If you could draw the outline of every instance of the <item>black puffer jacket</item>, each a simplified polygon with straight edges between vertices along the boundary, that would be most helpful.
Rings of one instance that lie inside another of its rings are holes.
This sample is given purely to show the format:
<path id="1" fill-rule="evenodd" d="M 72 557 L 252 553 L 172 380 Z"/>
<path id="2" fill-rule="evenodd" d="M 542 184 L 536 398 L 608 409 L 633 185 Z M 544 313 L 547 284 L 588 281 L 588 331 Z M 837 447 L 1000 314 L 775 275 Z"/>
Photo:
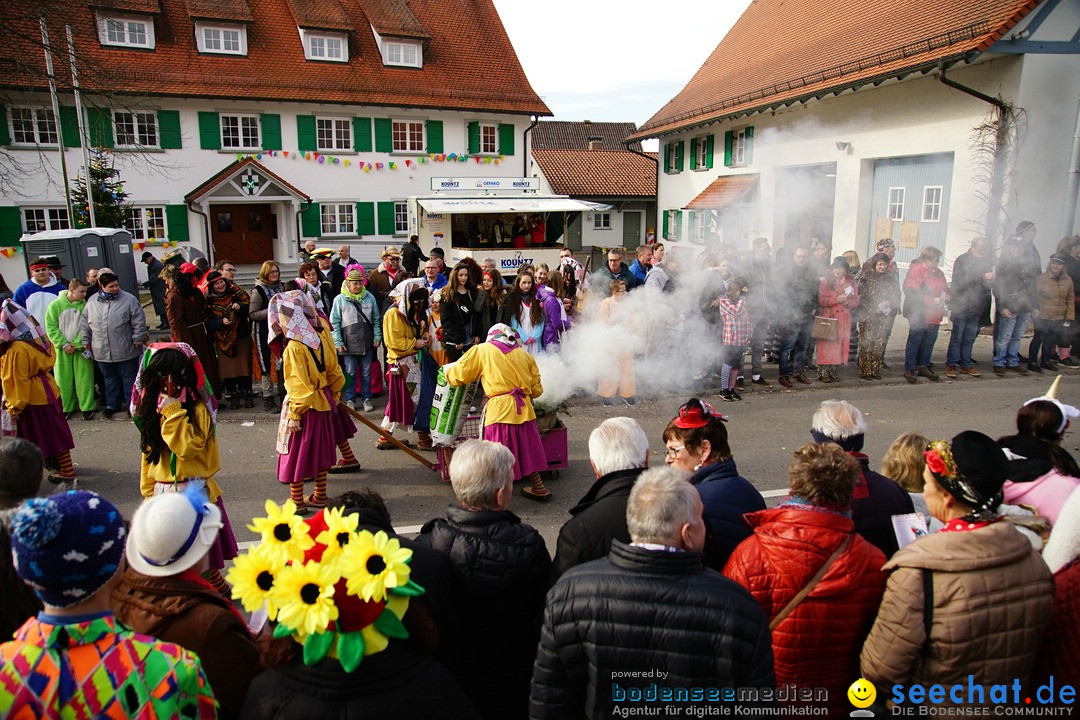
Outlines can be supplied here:
<path id="1" fill-rule="evenodd" d="M 914 506 L 909 493 L 887 477 L 869 469 L 869 460 L 866 455 L 857 452 L 852 454 L 860 463 L 862 474 L 855 487 L 852 504 L 853 516 L 856 531 L 883 552 L 888 560 L 899 548 L 896 533 L 892 523 L 892 516 L 914 513 Z"/>
<path id="2" fill-rule="evenodd" d="M 242 720 L 308 720 L 312 718 L 348 718 L 352 720 L 422 720 L 437 719 L 454 720 L 480 717 L 445 667 L 408 645 L 408 641 L 392 640 L 384 652 L 365 657 L 355 672 L 347 674 L 336 660 L 326 658 L 310 668 L 298 659 L 287 665 L 262 673 L 251 683 L 244 705 Z"/>
<path id="3" fill-rule="evenodd" d="M 422 529 L 417 542 L 445 555 L 452 566 L 452 583 L 456 614 L 462 627 L 462 636 L 447 659 L 447 664 L 473 702 L 486 718 L 523 718 L 527 711 L 528 685 L 539 635 L 539 628 L 550 571 L 550 556 L 541 534 L 509 511 L 471 511 L 450 507 L 445 518 L 430 520 Z"/>
<path id="4" fill-rule="evenodd" d="M 608 557 L 571 568 L 550 591 L 531 685 L 530 718 L 611 717 L 613 708 L 613 686 L 645 688 L 653 682 L 659 687 L 775 687 L 775 680 L 769 623 L 759 605 L 743 587 L 702 565 L 700 555 L 693 553 L 643 549 L 615 541 Z M 660 668 L 667 677 L 612 677 L 612 672 L 654 672 Z M 668 705 L 638 701 L 633 707 Z"/>
<path id="5" fill-rule="evenodd" d="M 568 510 L 572 516 L 561 528 L 558 536 L 556 553 L 552 567 L 552 583 L 570 568 L 589 561 L 605 557 L 610 550 L 613 539 L 629 544 L 630 540 L 626 517 L 627 500 L 634 483 L 645 468 L 635 468 L 608 473 L 597 480 L 576 506 Z"/>

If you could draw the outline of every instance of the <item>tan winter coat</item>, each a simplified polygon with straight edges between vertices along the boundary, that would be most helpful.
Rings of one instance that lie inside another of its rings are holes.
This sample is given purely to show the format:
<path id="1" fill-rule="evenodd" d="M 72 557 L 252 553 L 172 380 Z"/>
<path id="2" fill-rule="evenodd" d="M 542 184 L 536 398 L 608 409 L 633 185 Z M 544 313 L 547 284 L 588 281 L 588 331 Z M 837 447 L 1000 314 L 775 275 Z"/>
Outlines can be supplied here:
<path id="1" fill-rule="evenodd" d="M 1063 271 L 1060 278 L 1054 279 L 1048 270 L 1037 278 L 1037 288 L 1039 299 L 1039 319 L 1052 321 L 1075 320 L 1074 296 L 1074 284 L 1072 278 Z"/>
<path id="2" fill-rule="evenodd" d="M 1027 540 L 1008 522 L 1001 521 L 972 531 L 934 533 L 899 550 L 883 568 L 892 571 L 878 615 L 861 653 L 862 676 L 883 688 L 898 684 L 967 684 L 970 673 L 977 684 L 1011 683 L 1015 677 L 1024 682 L 1030 673 L 1053 610 L 1053 580 L 1049 569 Z M 931 638 L 927 644 L 923 621 L 924 599 L 923 572 L 933 572 L 933 599 Z"/>

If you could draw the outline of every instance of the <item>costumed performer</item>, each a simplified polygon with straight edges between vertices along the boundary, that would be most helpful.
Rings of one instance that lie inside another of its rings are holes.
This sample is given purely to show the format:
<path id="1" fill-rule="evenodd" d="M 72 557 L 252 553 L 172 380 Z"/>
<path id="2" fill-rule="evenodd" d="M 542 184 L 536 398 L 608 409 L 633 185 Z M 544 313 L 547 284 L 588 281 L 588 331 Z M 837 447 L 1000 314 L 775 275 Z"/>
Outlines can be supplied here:
<path id="1" fill-rule="evenodd" d="M 388 397 L 382 424 L 384 432 L 376 444 L 377 449 L 391 449 L 396 447 L 389 439 L 400 423 L 409 429 L 418 415 L 412 396 L 412 389 L 420 384 L 421 360 L 417 356 L 422 354 L 429 343 L 428 330 L 429 325 L 428 310 L 430 295 L 423 285 L 423 279 L 415 278 L 401 283 L 391 290 L 388 297 L 394 302 L 387 310 L 383 318 L 383 336 L 388 362 Z M 430 444 L 430 432 L 425 440 Z"/>
<path id="2" fill-rule="evenodd" d="M 216 419 L 218 403 L 207 380 L 203 364 L 194 349 L 185 342 L 174 343 L 153 343 L 144 352 L 133 390 L 130 409 L 132 417 L 140 433 L 141 452 L 140 493 L 145 498 L 172 492 L 184 492 L 193 487 L 204 487 L 209 499 L 220 511 L 223 526 L 208 553 L 210 568 L 207 579 L 227 598 L 230 590 L 220 572 L 227 561 L 237 557 L 238 547 L 221 495 L 221 490 L 214 477 L 221 469 L 216 435 Z"/>
<path id="3" fill-rule="evenodd" d="M 541 479 L 540 471 L 547 469 L 547 459 L 536 425 L 532 399 L 544 393 L 539 371 L 533 356 L 521 347 L 516 332 L 506 324 L 498 323 L 489 329 L 486 341 L 468 350 L 460 360 L 443 367 L 449 385 L 461 385 L 480 380 L 489 398 L 484 414 L 482 435 L 483 439 L 499 443 L 510 449 L 515 456 L 514 480 L 525 479 L 529 484 L 521 489 L 524 497 L 543 502 L 550 500 L 551 494 Z"/>
<path id="4" fill-rule="evenodd" d="M 71 279 L 67 290 L 63 292 L 49 305 L 45 315 L 45 329 L 54 348 L 58 348 L 54 373 L 60 391 L 65 417 L 80 408 L 84 420 L 90 420 L 95 416 L 96 404 L 94 393 L 94 362 L 89 351 L 82 343 L 82 329 L 85 322 L 85 312 L 87 284 L 79 279 Z"/>

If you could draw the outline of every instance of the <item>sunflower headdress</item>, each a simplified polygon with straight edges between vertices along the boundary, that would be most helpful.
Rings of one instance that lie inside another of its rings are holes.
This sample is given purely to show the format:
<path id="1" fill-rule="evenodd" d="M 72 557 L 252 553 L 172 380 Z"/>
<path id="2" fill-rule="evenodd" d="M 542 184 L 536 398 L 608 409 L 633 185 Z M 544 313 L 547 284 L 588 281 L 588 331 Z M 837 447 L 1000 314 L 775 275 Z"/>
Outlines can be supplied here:
<path id="1" fill-rule="evenodd" d="M 255 519 L 248 528 L 262 535 L 261 541 L 237 558 L 228 575 L 235 597 L 250 613 L 265 606 L 269 619 L 277 621 L 273 636 L 278 638 L 290 636 L 302 646 L 305 665 L 314 665 L 326 657 L 336 658 L 347 673 L 356 670 L 363 658 L 386 649 L 390 638 L 405 639 L 409 635 L 402 622 L 410 600 L 425 590 L 410 578 L 412 551 L 384 533 L 357 529 L 358 518 L 337 508 L 323 511 L 305 521 L 296 515 L 296 505 L 290 500 L 280 507 L 267 500 L 267 517 Z"/>

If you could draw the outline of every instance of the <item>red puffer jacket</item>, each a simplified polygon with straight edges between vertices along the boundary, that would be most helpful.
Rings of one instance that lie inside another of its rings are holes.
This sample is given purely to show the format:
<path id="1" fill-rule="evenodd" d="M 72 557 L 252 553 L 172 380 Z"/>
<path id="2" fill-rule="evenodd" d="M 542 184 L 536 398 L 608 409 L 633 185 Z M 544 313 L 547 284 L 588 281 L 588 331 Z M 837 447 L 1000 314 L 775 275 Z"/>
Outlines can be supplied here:
<path id="1" fill-rule="evenodd" d="M 1043 643 L 1031 680 L 1033 685 L 1047 683 L 1051 675 L 1057 678 L 1080 678 L 1080 560 L 1075 560 L 1054 575 L 1055 591 L 1053 618 Z"/>
<path id="2" fill-rule="evenodd" d="M 904 314 L 909 321 L 926 324 L 940 325 L 944 316 L 945 305 L 934 303 L 939 297 L 943 304 L 951 299 L 948 284 L 942 271 L 938 267 L 930 268 L 923 262 L 915 261 L 911 264 L 903 285 L 905 295 Z"/>
<path id="3" fill-rule="evenodd" d="M 827 688 L 831 718 L 845 716 L 850 710 L 845 691 L 859 674 L 859 652 L 876 616 L 888 575 L 881 569 L 887 559 L 881 551 L 857 534 L 810 593 L 771 633 L 777 684 L 797 683 L 799 687 Z M 854 521 L 836 513 L 817 508 L 786 505 L 745 515 L 755 534 L 738 545 L 722 572 L 748 589 L 770 619 L 774 618 L 808 582 L 849 534 L 854 533 Z"/>

